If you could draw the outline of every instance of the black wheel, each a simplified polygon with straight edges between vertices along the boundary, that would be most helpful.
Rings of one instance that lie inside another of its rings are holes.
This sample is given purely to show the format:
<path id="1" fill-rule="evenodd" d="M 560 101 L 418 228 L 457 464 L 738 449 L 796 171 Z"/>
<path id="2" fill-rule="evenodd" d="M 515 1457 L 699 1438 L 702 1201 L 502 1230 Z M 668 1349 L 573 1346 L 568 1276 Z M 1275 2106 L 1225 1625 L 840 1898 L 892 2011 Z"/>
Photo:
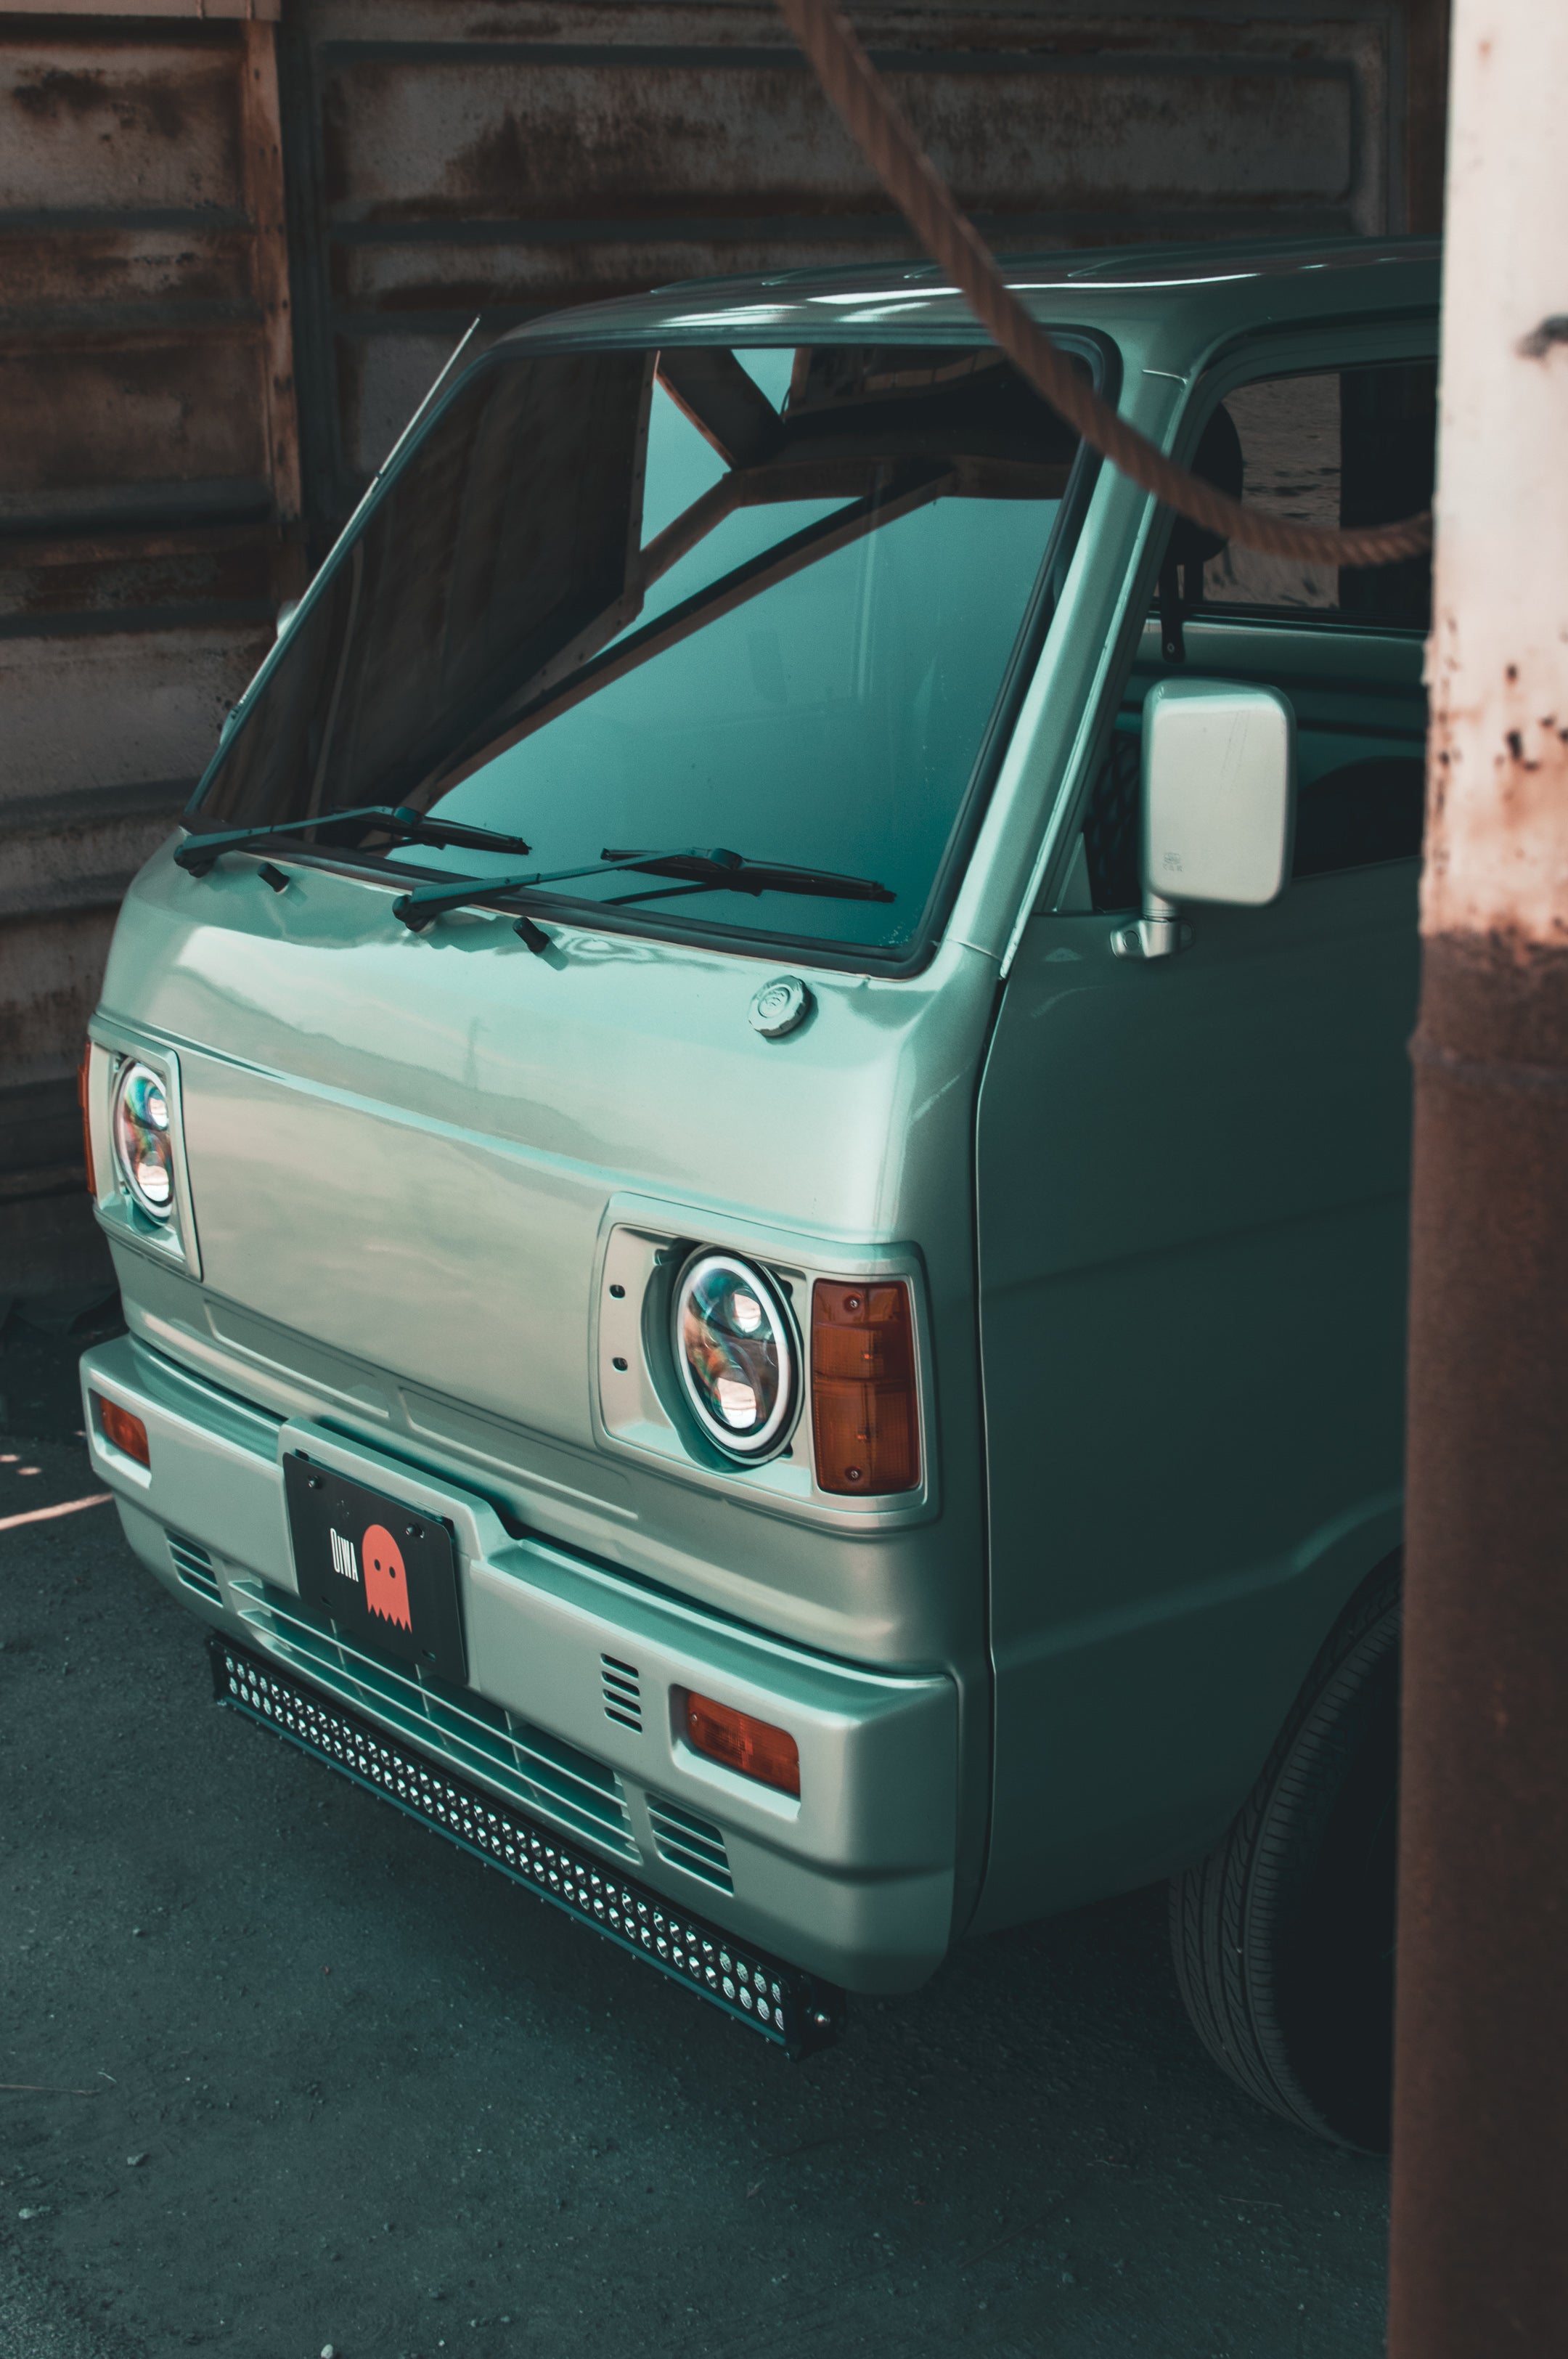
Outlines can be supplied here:
<path id="1" fill-rule="evenodd" d="M 1249 2094 L 1295 2125 L 1346 2147 L 1380 2153 L 1389 2147 L 1391 2075 L 1399 1710 L 1400 1576 L 1395 1565 L 1368 1582 L 1325 1642 L 1254 1790 L 1214 1854 L 1172 1884 L 1171 1925 L 1176 1978 L 1192 2021 L 1209 2053 Z"/>

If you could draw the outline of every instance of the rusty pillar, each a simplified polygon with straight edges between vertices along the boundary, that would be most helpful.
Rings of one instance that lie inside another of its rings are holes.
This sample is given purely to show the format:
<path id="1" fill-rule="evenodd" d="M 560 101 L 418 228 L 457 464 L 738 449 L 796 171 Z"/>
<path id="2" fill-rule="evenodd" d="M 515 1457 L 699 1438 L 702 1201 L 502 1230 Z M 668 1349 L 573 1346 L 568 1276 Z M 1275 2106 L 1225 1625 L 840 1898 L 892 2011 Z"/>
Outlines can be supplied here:
<path id="1" fill-rule="evenodd" d="M 1392 2359 L 1556 2359 L 1568 2346 L 1568 146 L 1558 116 L 1568 73 L 1568 11 L 1530 0 L 1455 0 L 1435 600 L 1429 664 L 1433 705 L 1422 1015 L 1417 1038 L 1409 1465 L 1410 1498 L 1390 2347 Z"/>

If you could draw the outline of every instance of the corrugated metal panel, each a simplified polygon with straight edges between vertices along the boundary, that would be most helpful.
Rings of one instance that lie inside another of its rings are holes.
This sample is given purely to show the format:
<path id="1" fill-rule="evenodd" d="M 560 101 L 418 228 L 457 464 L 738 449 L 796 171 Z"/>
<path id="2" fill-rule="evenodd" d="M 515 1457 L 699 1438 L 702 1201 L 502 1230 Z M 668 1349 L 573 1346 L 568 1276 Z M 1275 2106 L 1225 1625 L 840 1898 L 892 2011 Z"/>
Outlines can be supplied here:
<path id="1" fill-rule="evenodd" d="M 71 1138 L 70 1077 L 124 884 L 168 827 L 208 756 L 219 723 L 269 642 L 277 601 L 303 574 L 274 29 L 255 23 L 26 17 L 0 13 L 0 1157 L 14 1253 L 0 1291 L 36 1277 L 20 1237 L 38 1223 L 27 1191 L 59 1184 L 61 1137 Z"/>

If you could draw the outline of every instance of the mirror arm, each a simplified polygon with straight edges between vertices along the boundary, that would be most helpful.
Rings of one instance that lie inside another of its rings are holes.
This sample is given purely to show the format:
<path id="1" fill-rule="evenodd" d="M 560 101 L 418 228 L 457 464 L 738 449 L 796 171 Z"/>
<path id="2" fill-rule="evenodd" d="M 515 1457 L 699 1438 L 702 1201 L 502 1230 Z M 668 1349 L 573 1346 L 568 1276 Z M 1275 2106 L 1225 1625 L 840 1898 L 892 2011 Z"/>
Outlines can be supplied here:
<path id="1" fill-rule="evenodd" d="M 1119 957 L 1150 960 L 1173 955 L 1188 947 L 1194 939 L 1192 927 L 1181 920 L 1177 906 L 1145 886 L 1143 914 L 1136 923 L 1116 931 L 1111 938 L 1112 951 Z"/>

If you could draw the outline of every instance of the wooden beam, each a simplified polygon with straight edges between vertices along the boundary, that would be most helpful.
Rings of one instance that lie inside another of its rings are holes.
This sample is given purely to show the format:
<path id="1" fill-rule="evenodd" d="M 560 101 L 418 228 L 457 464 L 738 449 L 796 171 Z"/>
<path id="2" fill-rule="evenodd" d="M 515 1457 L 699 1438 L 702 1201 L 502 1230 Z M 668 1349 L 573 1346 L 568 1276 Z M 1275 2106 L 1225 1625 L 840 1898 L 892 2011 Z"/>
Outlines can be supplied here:
<path id="1" fill-rule="evenodd" d="M 1436 234 L 1443 228 L 1449 69 L 1449 0 L 1406 0 L 1406 72 L 1405 194 L 1406 225 L 1411 232 Z"/>
<path id="2" fill-rule="evenodd" d="M 243 165 L 246 208 L 254 223 L 253 287 L 262 315 L 262 400 L 276 517 L 286 524 L 297 520 L 301 511 L 299 435 L 295 387 L 293 330 L 286 223 L 279 96 L 275 31 L 271 22 L 251 20 L 243 28 Z"/>

